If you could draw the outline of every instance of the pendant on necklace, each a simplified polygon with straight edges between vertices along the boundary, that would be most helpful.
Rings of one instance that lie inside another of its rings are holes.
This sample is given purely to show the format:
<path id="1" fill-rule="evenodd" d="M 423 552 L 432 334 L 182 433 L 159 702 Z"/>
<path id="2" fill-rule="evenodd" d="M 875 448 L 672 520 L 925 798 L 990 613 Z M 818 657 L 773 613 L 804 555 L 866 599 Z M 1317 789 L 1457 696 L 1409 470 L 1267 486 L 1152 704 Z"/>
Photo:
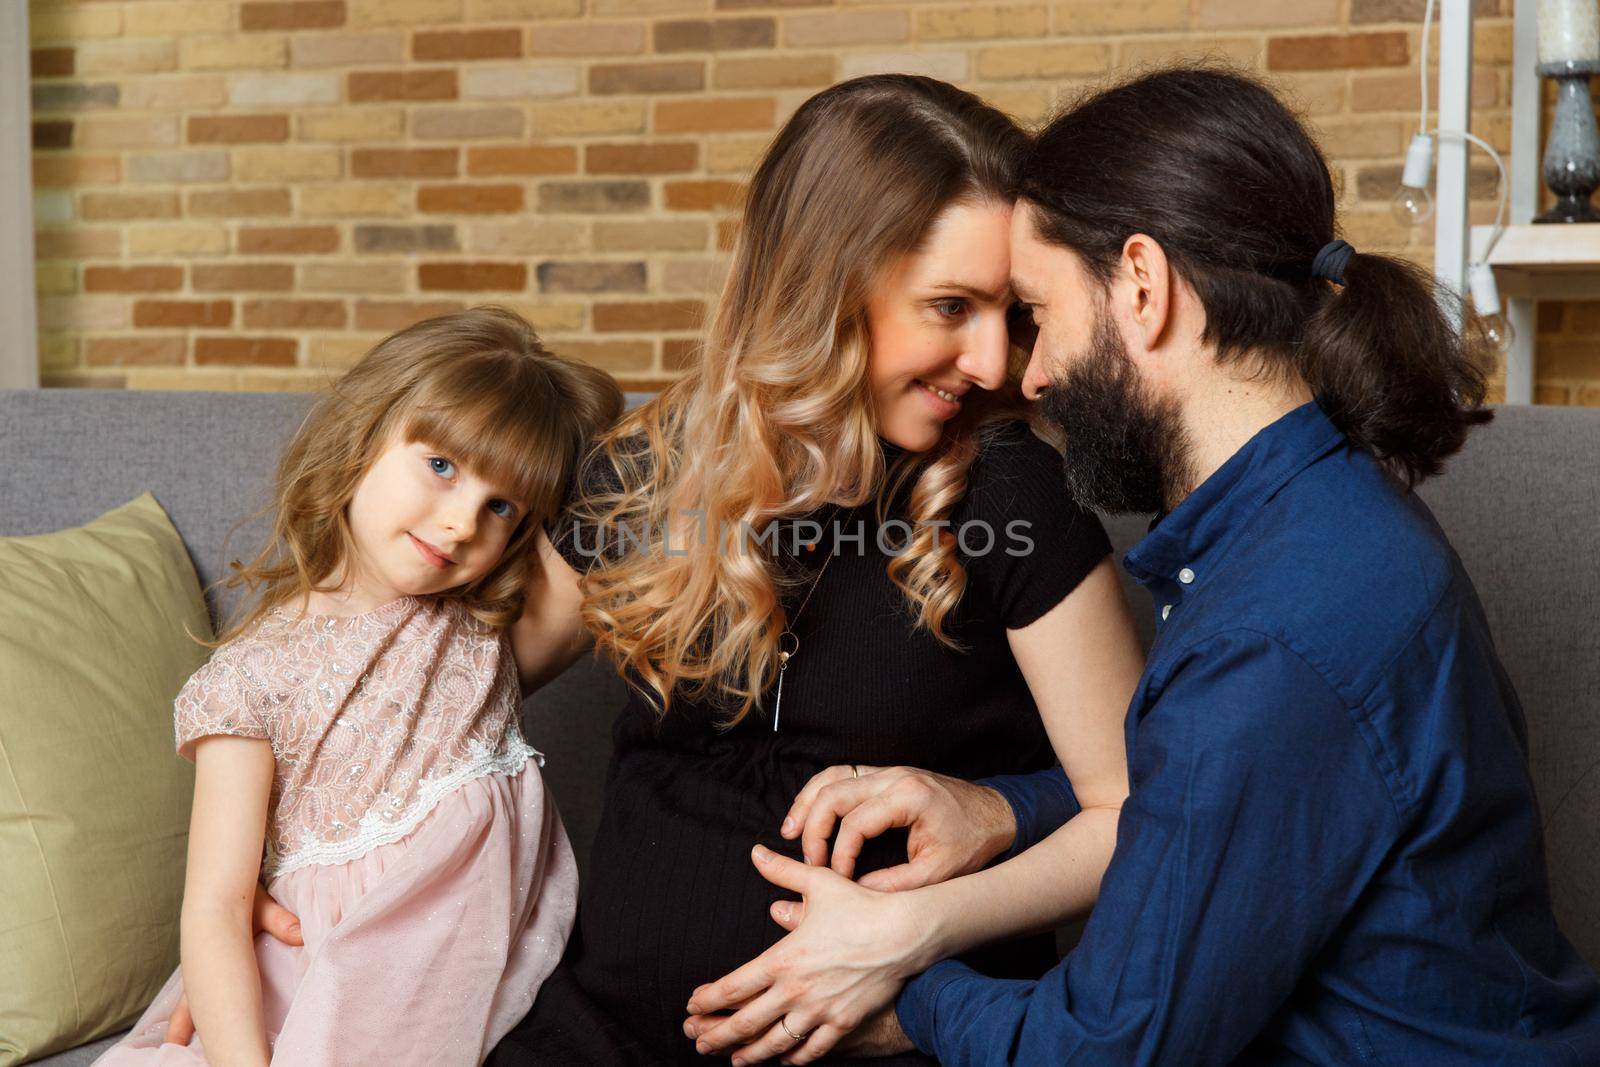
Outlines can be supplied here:
<path id="1" fill-rule="evenodd" d="M 790 631 L 785 631 L 780 634 L 779 643 L 780 648 L 778 653 L 779 673 L 774 709 L 773 731 L 778 732 L 781 711 L 781 701 L 783 690 L 784 675 L 791 658 L 798 649 L 798 639 Z M 785 637 L 793 643 L 793 647 L 787 650 L 782 647 Z"/>

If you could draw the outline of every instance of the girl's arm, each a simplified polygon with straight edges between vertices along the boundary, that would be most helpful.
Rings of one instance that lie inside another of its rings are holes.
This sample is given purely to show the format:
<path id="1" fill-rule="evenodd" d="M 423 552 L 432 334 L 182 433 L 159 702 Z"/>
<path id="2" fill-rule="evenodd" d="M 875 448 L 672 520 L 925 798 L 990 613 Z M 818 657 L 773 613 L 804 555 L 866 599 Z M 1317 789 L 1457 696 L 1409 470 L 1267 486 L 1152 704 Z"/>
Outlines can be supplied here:
<path id="1" fill-rule="evenodd" d="M 537 690 L 563 672 L 592 645 L 592 637 L 582 623 L 580 611 L 582 600 L 579 575 L 555 549 L 542 529 L 538 535 L 537 548 L 540 564 L 528 583 L 523 613 L 511 629 L 511 641 L 524 696 Z"/>
<path id="2" fill-rule="evenodd" d="M 269 741 L 226 735 L 200 738 L 195 749 L 196 779 L 181 922 L 181 965 L 186 995 L 209 1062 L 220 1067 L 266 1067 L 270 1057 L 265 1034 L 260 977 L 253 945 L 252 918 L 274 763 Z"/>

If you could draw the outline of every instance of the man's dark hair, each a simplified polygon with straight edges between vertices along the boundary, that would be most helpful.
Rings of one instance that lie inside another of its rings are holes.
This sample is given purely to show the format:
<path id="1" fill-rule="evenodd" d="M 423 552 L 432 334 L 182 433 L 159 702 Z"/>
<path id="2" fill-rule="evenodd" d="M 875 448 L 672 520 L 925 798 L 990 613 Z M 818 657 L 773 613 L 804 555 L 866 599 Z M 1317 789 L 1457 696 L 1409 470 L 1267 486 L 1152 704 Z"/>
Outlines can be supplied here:
<path id="1" fill-rule="evenodd" d="M 1053 120 L 1037 137 L 1015 192 L 1032 203 L 1039 238 L 1072 250 L 1102 285 L 1110 282 L 1128 236 L 1144 232 L 1159 242 L 1174 269 L 1196 292 L 1206 313 L 1205 341 L 1215 344 L 1220 361 L 1255 356 L 1266 374 L 1297 371 L 1351 442 L 1374 456 L 1409 487 L 1441 470 L 1443 460 L 1460 449 L 1470 428 L 1493 417 L 1482 405 L 1486 387 L 1472 328 L 1458 330 L 1444 311 L 1431 275 L 1407 261 L 1359 251 L 1348 260 L 1340 287 L 1311 275 L 1312 260 L 1335 236 L 1335 192 L 1326 161 L 1302 123 L 1266 86 L 1243 74 L 1214 65 L 1163 68 L 1093 92 Z"/>

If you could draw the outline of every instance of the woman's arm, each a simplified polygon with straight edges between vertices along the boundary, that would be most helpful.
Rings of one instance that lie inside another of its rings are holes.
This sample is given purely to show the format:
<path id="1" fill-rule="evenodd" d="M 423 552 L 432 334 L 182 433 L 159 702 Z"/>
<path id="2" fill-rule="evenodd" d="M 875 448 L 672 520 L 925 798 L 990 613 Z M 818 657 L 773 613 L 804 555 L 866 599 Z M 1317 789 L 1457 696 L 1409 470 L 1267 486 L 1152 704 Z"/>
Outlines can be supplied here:
<path id="1" fill-rule="evenodd" d="M 1114 847 L 1118 813 L 1128 790 L 1122 723 L 1144 659 L 1117 578 L 1108 558 L 1057 606 L 1026 627 L 1010 632 L 1011 644 L 1057 752 L 1079 798 L 1081 811 L 1041 845 L 993 868 L 908 892 L 884 894 L 851 884 L 834 872 L 807 867 L 760 850 L 757 867 L 767 879 L 805 895 L 804 907 L 781 902 L 773 906 L 773 917 L 793 933 L 737 971 L 694 992 L 687 1029 L 697 1034 L 700 1051 L 734 1050 L 747 1063 L 787 1052 L 803 1063 L 824 1054 L 844 1035 L 891 1000 L 904 980 L 939 959 L 987 942 L 1055 925 L 1090 908 Z M 906 809 L 904 818 L 885 819 L 856 797 L 870 797 L 872 773 L 836 781 L 816 794 L 822 811 L 842 811 L 841 847 L 893 824 L 915 827 L 925 813 Z M 825 815 L 806 820 L 807 856 L 815 833 L 825 842 L 833 820 Z M 812 1034 L 799 1048 L 777 1024 L 781 1018 L 791 1030 Z M 712 1014 L 736 1008 L 732 1016 L 714 1019 Z"/>
<path id="2" fill-rule="evenodd" d="M 864 842 L 895 826 L 909 828 L 908 863 L 864 875 L 860 884 L 875 889 L 904 891 L 974 872 L 1011 847 L 1018 828 L 1009 796 L 992 787 L 910 767 L 880 768 L 859 765 L 828 768 L 814 776 L 797 796 L 779 831 L 786 838 L 800 837 L 807 863 L 830 863 L 836 872 L 850 877 Z M 1098 564 L 1064 601 L 1028 626 L 1007 632 L 1009 641 L 1071 787 L 1073 812 L 1117 810 L 1128 789 L 1123 737 L 1125 712 L 1143 665 L 1143 655 L 1110 559 Z M 1090 825 L 1104 821 L 1103 814 L 1086 821 Z"/>
<path id="3" fill-rule="evenodd" d="M 274 762 L 269 741 L 217 734 L 200 739 L 195 746 L 196 778 L 181 921 L 181 963 L 185 990 L 210 1063 L 232 1067 L 264 1067 L 270 1061 L 264 1026 L 260 978 L 253 944 L 252 917 Z"/>
<path id="4" fill-rule="evenodd" d="M 529 581 L 522 615 L 511 628 L 511 642 L 524 696 L 534 692 L 562 673 L 592 645 L 592 637 L 582 623 L 580 611 L 582 600 L 579 575 L 556 550 L 543 529 L 538 534 L 537 549 L 540 565 Z"/>

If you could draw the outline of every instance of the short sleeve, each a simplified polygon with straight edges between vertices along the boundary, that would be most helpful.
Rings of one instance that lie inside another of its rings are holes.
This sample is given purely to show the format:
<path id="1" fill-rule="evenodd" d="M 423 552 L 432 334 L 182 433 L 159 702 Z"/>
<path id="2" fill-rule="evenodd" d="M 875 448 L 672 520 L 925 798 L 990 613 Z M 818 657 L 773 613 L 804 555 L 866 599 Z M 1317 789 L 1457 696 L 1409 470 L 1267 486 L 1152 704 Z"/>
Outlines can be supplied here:
<path id="1" fill-rule="evenodd" d="M 972 590 L 985 597 L 1006 629 L 1020 629 L 1038 619 L 1061 602 L 1112 550 L 1099 516 L 1078 504 L 1067 487 L 1061 456 L 1051 445 L 1035 436 L 1027 424 L 1017 420 L 989 433 L 969 472 L 967 493 L 952 515 L 952 526 Z"/>
<path id="2" fill-rule="evenodd" d="M 589 451 L 571 482 L 560 512 L 545 528 L 556 552 L 579 574 L 588 573 L 601 558 L 615 558 L 620 540 L 601 524 L 590 519 L 593 510 L 590 501 L 621 492 L 623 485 L 621 476 L 609 455 L 602 447 Z"/>
<path id="3" fill-rule="evenodd" d="M 259 739 L 268 738 L 266 719 L 260 692 L 249 683 L 237 666 L 234 645 L 224 645 L 185 682 L 174 702 L 175 733 L 178 754 L 193 762 L 195 741 L 208 736 L 227 735 Z"/>

